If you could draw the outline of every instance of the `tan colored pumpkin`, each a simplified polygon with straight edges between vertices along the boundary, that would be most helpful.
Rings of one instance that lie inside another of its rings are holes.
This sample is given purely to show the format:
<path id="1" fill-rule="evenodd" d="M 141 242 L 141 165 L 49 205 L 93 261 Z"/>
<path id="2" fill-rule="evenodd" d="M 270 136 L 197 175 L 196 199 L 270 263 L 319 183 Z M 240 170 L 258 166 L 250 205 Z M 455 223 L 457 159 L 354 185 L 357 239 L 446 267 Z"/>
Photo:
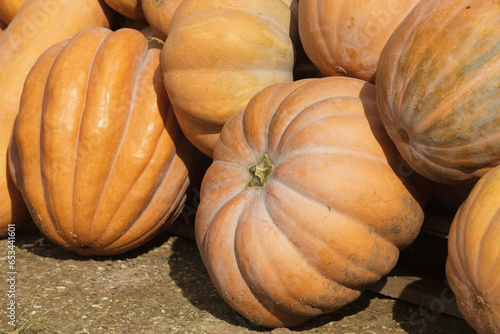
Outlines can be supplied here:
<path id="1" fill-rule="evenodd" d="M 376 77 L 377 97 L 380 114 L 388 133 L 405 159 L 415 171 L 436 182 L 447 184 L 475 181 L 500 162 L 500 60 L 498 56 L 500 52 L 500 2 L 493 0 L 467 0 L 445 1 L 422 0 L 398 27 L 387 43 L 381 55 Z"/>
<path id="2" fill-rule="evenodd" d="M 375 81 L 375 74 L 379 58 L 383 48 L 391 35 L 396 28 L 416 4 L 419 0 L 308 0 L 299 2 L 299 31 L 304 50 L 311 60 L 325 76 L 345 75 L 373 82 Z"/>
<path id="3" fill-rule="evenodd" d="M 451 226 L 448 239 L 448 256 L 446 264 L 446 273 L 449 284 L 456 297 L 457 305 L 465 320 L 480 334 L 500 334 L 500 166 L 497 166 L 481 178 L 474 187 L 468 197 L 457 212 Z"/>
<path id="4" fill-rule="evenodd" d="M 162 65 L 164 73 L 165 86 L 182 130 L 191 142 L 204 153 L 211 156 L 222 126 L 228 118 L 238 111 L 243 109 L 254 94 L 270 84 L 293 80 L 294 48 L 290 35 L 291 21 L 293 15 L 287 4 L 281 0 L 256 0 L 251 2 L 244 0 L 184 0 L 177 9 L 171 21 L 169 33 L 162 51 Z"/>
<path id="5" fill-rule="evenodd" d="M 150 26 L 155 33 L 160 39 L 165 40 L 167 36 L 171 20 L 174 13 L 182 0 L 141 0 L 144 15 Z"/>
<path id="6" fill-rule="evenodd" d="M 50 47 L 34 65 L 26 80 L 9 156 L 11 157 L 10 171 L 27 204 L 34 222 L 49 239 L 67 249 L 83 255 L 111 255 L 125 252 L 142 244 L 161 231 L 179 214 L 189 181 L 188 171 L 195 156 L 194 148 L 183 135 L 176 120 L 163 85 L 159 49 L 150 49 L 144 36 L 135 29 L 121 29 L 114 32 L 105 28 L 86 29 L 70 40 Z"/>
<path id="7" fill-rule="evenodd" d="M 142 9 L 140 0 L 104 0 L 107 4 L 107 5 L 120 14 L 128 18 L 135 19 L 144 19 L 144 15 Z"/>
<path id="8" fill-rule="evenodd" d="M 7 24 L 11 22 L 18 12 L 23 4 L 26 0 L 0 0 L 0 21 L 2 21 Z"/>
<path id="9" fill-rule="evenodd" d="M 226 122 L 214 151 L 214 161 L 204 176 L 195 224 L 197 244 L 212 281 L 225 301 L 241 314 L 256 324 L 268 327 L 294 326 L 319 315 L 337 310 L 359 297 L 364 288 L 388 273 L 398 261 L 399 251 L 416 239 L 423 221 L 422 195 L 411 178 L 417 174 L 408 169 L 386 132 L 378 116 L 373 85 L 362 80 L 345 77 L 328 77 L 270 85 L 253 97 L 244 111 L 236 114 Z"/>
<path id="10" fill-rule="evenodd" d="M 89 27 L 100 26 L 109 27 L 113 12 L 101 0 L 84 0 L 80 1 L 68 0 L 27 0 L 7 29 L 0 37 L 0 177 L 0 235 L 4 235 L 7 230 L 7 225 L 11 223 L 20 224 L 29 219 L 29 215 L 21 195 L 8 176 L 7 165 L 7 152 L 13 126 L 19 107 L 19 101 L 27 73 L 40 55 L 49 47 L 58 42 L 72 37 L 81 30 Z"/>

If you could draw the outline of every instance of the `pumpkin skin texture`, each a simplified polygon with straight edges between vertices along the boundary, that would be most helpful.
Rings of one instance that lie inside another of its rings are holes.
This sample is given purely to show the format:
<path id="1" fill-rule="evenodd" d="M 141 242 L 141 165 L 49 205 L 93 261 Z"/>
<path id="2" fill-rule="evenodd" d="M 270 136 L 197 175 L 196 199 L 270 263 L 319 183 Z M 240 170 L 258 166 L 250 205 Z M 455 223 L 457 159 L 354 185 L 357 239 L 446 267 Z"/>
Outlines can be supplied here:
<path id="1" fill-rule="evenodd" d="M 133 19 L 144 19 L 144 15 L 142 10 L 141 1 L 139 0 L 104 0 L 107 4 L 110 7 L 117 12 L 126 17 Z"/>
<path id="2" fill-rule="evenodd" d="M 383 48 L 390 36 L 396 28 L 416 4 L 419 0 L 330 0 L 326 1 L 318 0 L 299 1 L 299 31 L 304 50 L 310 59 L 325 76 L 345 75 L 375 82 L 375 75 L 379 58 Z"/>
<path id="3" fill-rule="evenodd" d="M 448 238 L 448 256 L 446 264 L 446 273 L 449 284 L 455 294 L 458 307 L 467 322 L 480 334 L 500 334 L 500 194 L 500 167 L 495 167 L 479 179 L 469 195 L 456 214 L 451 226 Z"/>
<path id="4" fill-rule="evenodd" d="M 142 5 L 142 9 L 145 17 L 151 28 L 160 39 L 165 40 L 168 34 L 169 27 L 174 13 L 182 0 L 141 0 Z"/>
<path id="5" fill-rule="evenodd" d="M 13 19 L 18 12 L 25 1 L 26 0 L 0 0 L 0 20 L 4 22 L 4 23 L 8 25 Z"/>
<path id="6" fill-rule="evenodd" d="M 39 56 L 49 47 L 61 41 L 72 37 L 83 29 L 96 26 L 109 27 L 113 18 L 113 13 L 102 1 L 94 0 L 75 1 L 71 0 L 27 0 L 0 38 L 0 181 L 0 235 L 5 235 L 7 231 L 7 225 L 12 223 L 19 227 L 29 220 L 29 214 L 21 195 L 10 178 L 7 166 L 7 153 L 12 130 L 19 107 L 19 100 L 23 89 L 23 85 L 27 74 Z"/>
<path id="7" fill-rule="evenodd" d="M 280 0 L 258 0 L 250 2 L 241 0 L 184 0 L 175 12 L 170 25 L 169 33 L 162 51 L 162 62 L 165 86 L 181 128 L 187 137 L 197 148 L 210 157 L 223 125 L 228 118 L 244 108 L 253 95 L 268 85 L 293 80 L 294 48 L 289 32 L 292 13 L 286 3 Z"/>
<path id="8" fill-rule="evenodd" d="M 374 86 L 366 81 L 347 77 L 327 77 L 300 80 L 268 86 L 252 98 L 245 110 L 234 115 L 224 126 L 214 152 L 214 161 L 207 171 L 203 180 L 195 224 L 196 240 L 204 263 L 215 286 L 225 301 L 241 314 L 258 325 L 269 327 L 295 326 L 316 316 L 336 310 L 358 298 L 364 288 L 389 272 L 396 263 L 400 251 L 412 242 L 419 232 L 424 216 L 419 193 L 412 180 L 398 174 L 402 165 L 399 154 L 387 135 L 377 113 Z"/>
<path id="9" fill-rule="evenodd" d="M 406 161 L 420 174 L 436 182 L 447 184 L 454 184 L 475 181 L 500 162 L 500 83 L 500 15 L 500 2 L 488 0 L 464 1 L 436 1 L 422 0 L 412 11 L 392 35 L 382 53 L 377 72 L 376 83 L 379 112 L 388 132 Z"/>
<path id="10" fill-rule="evenodd" d="M 177 123 L 163 86 L 159 49 L 148 49 L 147 41 L 138 30 L 124 28 L 114 32 L 105 28 L 93 28 L 85 30 L 68 41 L 57 44 L 46 51 L 35 64 L 27 78 L 10 148 L 10 170 L 13 179 L 23 195 L 33 219 L 41 231 L 52 241 L 81 255 L 112 255 L 122 253 L 141 245 L 163 229 L 179 214 L 189 181 L 188 173 L 194 154 L 194 148 L 183 135 Z"/>

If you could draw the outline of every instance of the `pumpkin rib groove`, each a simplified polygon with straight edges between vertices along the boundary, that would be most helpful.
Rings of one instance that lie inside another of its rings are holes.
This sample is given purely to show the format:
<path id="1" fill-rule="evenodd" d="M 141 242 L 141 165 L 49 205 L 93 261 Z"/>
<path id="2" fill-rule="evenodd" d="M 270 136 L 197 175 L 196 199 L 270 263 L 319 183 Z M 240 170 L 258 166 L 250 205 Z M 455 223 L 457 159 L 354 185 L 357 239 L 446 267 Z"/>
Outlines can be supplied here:
<path id="1" fill-rule="evenodd" d="M 97 212 L 98 213 L 103 202 L 102 200 L 107 192 L 109 185 L 110 178 L 111 178 L 120 152 L 124 142 L 127 136 L 128 131 L 133 112 L 139 84 L 139 80 L 147 62 L 146 63 L 147 52 L 144 52 L 143 58 L 140 66 L 137 70 L 136 77 L 133 84 L 131 103 L 128 109 L 127 119 L 123 130 L 121 136 L 120 140 L 114 153 L 113 159 L 110 167 L 104 184 L 101 192 L 100 193 L 100 198 L 96 207 L 92 222 L 92 227 L 90 233 L 94 232 L 93 231 L 97 216 Z M 118 210 L 113 214 L 104 230 L 107 230 Z M 93 245 L 97 244 L 103 236 L 104 237 L 105 233 L 102 233 L 100 237 L 94 240 Z M 135 184 L 142 174 L 142 173 L 137 175 L 136 180 L 131 184 L 131 188 Z M 149 160 L 145 167 L 152 161 Z M 172 159 L 176 156 L 172 153 Z M 127 191 L 127 196 L 129 193 Z M 120 205 L 118 209 L 122 206 Z"/>
<path id="2" fill-rule="evenodd" d="M 277 224 L 276 221 L 281 221 L 277 215 L 270 213 L 275 211 L 269 207 L 264 195 L 264 202 L 267 210 L 274 224 L 281 233 L 297 250 L 297 252 L 308 266 L 312 268 L 323 277 L 329 280 L 333 280 L 340 285 L 348 289 L 355 290 L 359 290 L 359 286 L 356 284 L 348 284 L 348 282 L 341 282 L 328 274 L 318 266 L 320 265 L 312 261 L 305 256 L 303 250 L 297 246 L 296 240 L 290 235 L 283 231 L 283 226 Z M 350 258 L 350 254 L 341 251 L 342 245 L 339 245 L 340 249 L 330 247 L 333 246 L 326 241 L 318 238 L 323 235 L 319 235 L 315 238 L 315 242 L 321 242 L 324 246 L 349 263 L 354 267 L 360 267 Z M 301 197 L 306 201 L 310 201 L 323 206 L 324 204 L 319 202 L 315 199 L 310 198 L 304 195 L 298 190 L 283 182 L 279 179 L 275 178 L 274 181 L 280 184 Z M 337 210 L 334 205 L 330 205 L 332 211 L 334 211 L 341 215 L 348 217 L 350 223 L 355 222 L 362 228 L 364 229 L 366 225 L 357 218 L 347 213 L 346 210 Z M 375 276 L 380 277 L 378 272 L 364 268 L 363 269 Z M 301 232 L 312 236 L 313 234 L 306 229 L 304 227 Z M 296 222 L 293 217 L 289 217 L 290 221 L 294 223 L 297 226 L 302 226 Z M 381 236 L 375 232 L 376 238 L 388 242 Z M 365 273 L 364 274 L 362 274 L 366 277 L 370 276 Z"/>
<path id="3" fill-rule="evenodd" d="M 444 119 L 452 113 L 462 111 L 460 110 L 455 110 L 449 106 L 456 103 L 458 97 L 463 96 L 463 91 L 470 92 L 475 90 L 475 88 L 479 87 L 484 84 L 484 78 L 479 75 L 468 80 L 460 85 L 461 90 L 454 90 L 449 95 L 443 96 L 440 102 L 433 108 L 432 107 L 432 112 L 427 114 L 426 117 L 425 122 L 416 122 L 417 126 L 412 130 L 417 133 L 421 133 L 425 129 L 429 127 L 429 124 L 433 124 L 440 120 Z M 437 79 L 442 79 L 438 76 L 436 76 Z M 418 79 L 416 82 L 420 82 Z M 496 62 L 500 64 L 500 62 Z"/>
<path id="4" fill-rule="evenodd" d="M 403 101 L 407 100 L 407 93 L 410 93 L 411 91 L 408 86 L 412 83 L 415 76 L 420 71 L 416 71 L 416 67 L 421 64 L 421 60 L 425 54 L 418 52 L 414 52 L 410 54 L 417 54 L 418 56 L 414 58 L 412 66 L 407 69 L 402 69 L 403 62 L 399 61 L 392 76 L 391 83 L 398 73 L 412 73 L 410 77 L 406 81 L 405 86 L 401 89 L 402 93 L 398 102 L 398 105 L 403 105 Z M 446 19 L 438 24 L 433 25 L 436 29 L 431 37 L 426 37 L 426 43 L 430 45 L 441 35 L 442 30 L 446 29 L 447 23 L 455 19 L 455 13 L 463 9 L 458 7 L 453 13 L 447 13 Z M 414 41 L 416 33 L 410 33 L 410 36 L 405 36 L 407 40 L 411 37 Z M 424 15 L 418 18 L 417 23 L 418 24 L 424 19 Z M 398 118 L 402 119 L 404 115 L 399 114 Z M 402 112 L 405 109 L 401 109 Z M 398 56 L 399 60 L 401 58 Z M 404 64 L 406 66 L 408 64 Z"/>
<path id="5" fill-rule="evenodd" d="M 74 161 L 73 172 L 73 178 L 72 176 L 73 182 L 72 186 L 73 192 L 73 203 L 76 203 L 75 194 L 74 190 L 76 187 L 76 168 L 78 160 L 81 135 L 82 124 L 83 116 L 87 107 L 87 97 L 89 90 L 90 79 L 92 71 L 90 71 L 87 79 L 87 83 L 84 94 L 85 98 L 83 102 L 82 110 L 80 119 L 78 127 L 78 133 L 76 137 L 75 157 Z M 103 38 L 101 42 L 95 50 L 94 55 L 89 68 L 94 68 L 95 60 L 99 49 L 100 49 L 106 38 Z M 72 213 L 72 217 L 71 221 L 72 227 L 71 226 L 72 231 L 75 231 L 75 222 L 76 222 L 74 210 L 75 206 L 73 204 L 71 207 Z M 73 244 L 73 241 L 66 241 L 70 244 Z"/>

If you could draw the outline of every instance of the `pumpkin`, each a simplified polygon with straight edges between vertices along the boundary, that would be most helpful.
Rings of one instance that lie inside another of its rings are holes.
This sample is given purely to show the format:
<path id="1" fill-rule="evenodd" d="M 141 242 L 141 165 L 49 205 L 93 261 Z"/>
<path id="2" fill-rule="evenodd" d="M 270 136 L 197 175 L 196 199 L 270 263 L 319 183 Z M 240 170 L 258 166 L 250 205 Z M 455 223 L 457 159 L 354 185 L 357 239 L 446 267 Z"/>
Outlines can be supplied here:
<path id="1" fill-rule="evenodd" d="M 465 201 L 461 206 L 452 222 L 448 238 L 448 255 L 446 263 L 446 275 L 450 286 L 456 297 L 457 305 L 465 320 L 480 334 L 500 334 L 500 194 L 500 166 L 497 166 L 480 178 Z"/>
<path id="2" fill-rule="evenodd" d="M 0 20 L 0 37 L 5 29 L 6 29 L 7 25 L 3 22 Z"/>
<path id="3" fill-rule="evenodd" d="M 382 52 L 376 76 L 377 98 L 381 118 L 390 136 L 407 162 L 420 174 L 436 182 L 447 184 L 473 182 L 500 163 L 500 73 L 499 59 L 500 49 L 500 15 L 500 2 L 491 0 L 468 0 L 446 1 L 422 0 L 394 32 Z"/>
<path id="4" fill-rule="evenodd" d="M 159 49 L 150 49 L 144 36 L 137 30 L 124 28 L 114 32 L 106 28 L 91 28 L 83 31 L 68 41 L 61 42 L 48 49 L 34 65 L 26 80 L 9 154 L 11 175 L 27 204 L 34 222 L 50 240 L 81 255 L 112 255 L 122 253 L 141 245 L 166 227 L 180 212 L 189 182 L 189 171 L 194 155 L 194 148 L 183 135 L 176 120 L 163 85 Z"/>
<path id="5" fill-rule="evenodd" d="M 120 14 L 128 18 L 135 19 L 144 19 L 144 15 L 142 9 L 140 0 L 104 0 L 108 6 Z"/>
<path id="6" fill-rule="evenodd" d="M 252 96 L 265 87 L 273 83 L 293 81 L 294 48 L 290 34 L 292 12 L 286 3 L 281 0 L 256 0 L 251 2 L 242 0 L 184 0 L 177 9 L 170 24 L 169 33 L 162 51 L 162 64 L 165 86 L 182 130 L 190 141 L 201 151 L 211 157 L 222 126 L 228 118 L 245 107 Z"/>
<path id="7" fill-rule="evenodd" d="M 171 20 L 174 13 L 182 0 L 141 0 L 142 7 L 144 15 L 151 28 L 160 39 L 165 40 L 167 36 Z"/>
<path id="8" fill-rule="evenodd" d="M 304 50 L 311 60 L 325 76 L 345 75 L 373 82 L 375 81 L 375 74 L 379 58 L 384 46 L 393 32 L 419 0 L 330 0 L 326 1 L 316 0 L 299 1 L 299 31 Z"/>
<path id="9" fill-rule="evenodd" d="M 9 24 L 13 19 L 16 15 L 25 1 L 26 0 L 0 0 L 0 21 L 2 21 L 6 24 Z"/>
<path id="10" fill-rule="evenodd" d="M 71 0 L 26 0 L 24 4 L 5 32 L 0 36 L 0 172 L 0 235 L 6 235 L 8 224 L 15 224 L 19 226 L 30 218 L 21 195 L 8 175 L 7 164 L 7 152 L 12 130 L 19 107 L 19 100 L 23 89 L 23 85 L 27 74 L 39 56 L 49 47 L 58 42 L 72 37 L 81 30 L 89 27 L 100 26 L 109 27 L 113 18 L 112 12 L 102 1 L 96 0 L 75 1 Z"/>
<path id="11" fill-rule="evenodd" d="M 425 195 L 412 179 L 419 176 L 409 170 L 385 131 L 377 113 L 374 85 L 363 80 L 346 77 L 324 77 L 270 85 L 255 95 L 244 110 L 232 116 L 224 126 L 214 152 L 214 159 L 203 179 L 195 224 L 196 241 L 203 261 L 215 286 L 224 300 L 241 314 L 258 325 L 269 327 L 294 326 L 319 315 L 337 310 L 358 298 L 366 286 L 377 281 L 391 270 L 398 260 L 399 252 L 415 239 L 423 222 Z"/>

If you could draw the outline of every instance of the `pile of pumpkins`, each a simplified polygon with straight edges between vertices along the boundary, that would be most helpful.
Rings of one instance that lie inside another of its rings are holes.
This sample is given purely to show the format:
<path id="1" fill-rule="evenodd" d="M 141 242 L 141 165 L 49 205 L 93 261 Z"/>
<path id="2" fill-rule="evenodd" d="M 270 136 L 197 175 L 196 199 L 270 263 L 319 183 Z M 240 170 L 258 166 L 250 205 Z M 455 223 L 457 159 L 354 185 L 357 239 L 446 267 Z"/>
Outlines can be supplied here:
<path id="1" fill-rule="evenodd" d="M 335 311 L 358 298 L 365 288 L 392 271 L 400 252 L 418 237 L 429 201 L 452 199 L 455 217 L 449 231 L 446 273 L 465 320 L 480 333 L 500 333 L 500 14 L 500 2 L 496 0 L 349 0 L 0 0 L 0 234 L 32 220 L 49 240 L 83 256 L 119 254 L 138 247 L 168 227 L 182 211 L 190 185 L 202 179 L 194 230 L 197 245 L 213 283 L 227 303 L 252 322 L 269 328 L 295 326 L 321 314 Z M 211 159 L 207 169 L 201 161 Z"/>

